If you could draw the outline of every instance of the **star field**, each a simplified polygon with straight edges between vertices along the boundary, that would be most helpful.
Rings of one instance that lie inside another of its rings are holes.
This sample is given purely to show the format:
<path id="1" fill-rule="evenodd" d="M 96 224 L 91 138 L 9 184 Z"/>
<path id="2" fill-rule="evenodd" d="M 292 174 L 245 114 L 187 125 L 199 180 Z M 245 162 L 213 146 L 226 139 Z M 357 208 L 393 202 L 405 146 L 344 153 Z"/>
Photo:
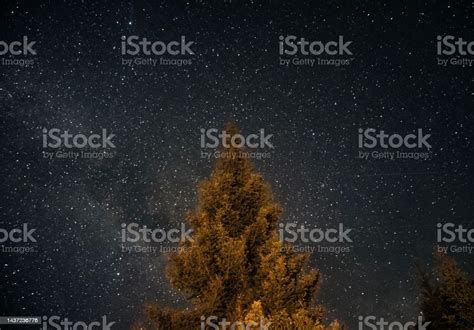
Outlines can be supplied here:
<path id="1" fill-rule="evenodd" d="M 356 4 L 332 1 L 321 4 L 308 1 L 286 2 L 218 1 L 158 2 L 141 0 L 135 1 L 8 2 L 1 5 L 0 40 L 18 40 L 25 35 L 36 43 L 37 54 L 31 67 L 0 66 L 2 201 L 0 208 L 2 228 L 13 228 L 26 223 L 37 229 L 33 253 L 17 254 L 0 253 L 0 315 L 58 315 L 75 320 L 91 321 L 104 315 L 116 322 L 115 329 L 127 329 L 139 316 L 146 301 L 182 308 L 188 306 L 183 296 L 172 288 L 165 275 L 166 259 L 162 254 L 133 254 L 121 252 L 120 223 L 131 222 L 170 228 L 183 222 L 187 211 L 195 208 L 198 182 L 210 174 L 214 161 L 200 158 L 200 128 L 223 128 L 226 122 L 235 121 L 244 135 L 264 130 L 273 135 L 271 158 L 252 161 L 270 184 L 284 211 L 283 221 L 324 228 L 342 223 L 353 231 L 350 253 L 314 253 L 310 261 L 325 277 L 317 300 L 328 309 L 329 319 L 337 318 L 354 329 L 359 315 L 372 315 L 405 322 L 418 316 L 415 258 L 429 264 L 436 241 L 436 223 L 449 221 L 472 227 L 472 121 L 472 67 L 437 66 L 436 36 L 449 34 L 472 40 L 472 4 L 465 2 L 424 2 L 396 4 L 362 1 Z M 401 159 L 358 159 L 358 128 L 375 127 L 389 132 L 410 133 L 420 128 L 431 134 L 431 157 L 427 160 Z M 278 36 L 291 34 L 314 40 L 336 40 L 339 35 L 351 41 L 352 61 L 348 66 L 286 67 L 279 65 Z M 183 35 L 194 42 L 191 66 L 123 66 L 120 48 L 123 35 L 137 35 L 158 40 L 177 40 Z M 42 129 L 55 127 L 77 133 L 113 132 L 115 148 L 111 159 L 45 159 L 42 154 Z M 455 258 L 467 272 L 473 273 L 472 255 L 456 253 Z"/>

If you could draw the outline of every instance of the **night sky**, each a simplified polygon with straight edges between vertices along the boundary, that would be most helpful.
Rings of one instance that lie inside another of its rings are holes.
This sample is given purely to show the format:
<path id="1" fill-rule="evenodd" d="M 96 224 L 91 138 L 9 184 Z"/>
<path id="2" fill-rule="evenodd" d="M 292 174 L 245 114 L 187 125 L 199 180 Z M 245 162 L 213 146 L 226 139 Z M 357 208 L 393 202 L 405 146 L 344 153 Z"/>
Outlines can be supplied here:
<path id="1" fill-rule="evenodd" d="M 436 223 L 449 222 L 473 227 L 472 123 L 472 66 L 437 65 L 436 36 L 451 35 L 473 41 L 472 3 L 468 1 L 406 1 L 407 5 L 376 2 L 220 1 L 80 1 L 1 1 L 0 40 L 10 42 L 28 37 L 38 54 L 0 56 L 5 59 L 23 58 L 35 62 L 29 66 L 0 64 L 1 180 L 0 228 L 34 227 L 36 242 L 1 245 L 33 247 L 32 253 L 0 253 L 0 316 L 58 316 L 89 322 L 105 316 L 116 323 L 112 329 L 127 329 L 140 315 L 145 301 L 181 308 L 187 306 L 183 296 L 171 287 L 165 275 L 166 258 L 160 253 L 124 253 L 121 249 L 120 224 L 134 222 L 160 228 L 173 228 L 185 221 L 186 212 L 196 206 L 197 183 L 209 175 L 215 160 L 201 159 L 200 128 L 223 129 L 226 122 L 235 121 L 244 135 L 264 130 L 272 136 L 271 158 L 252 161 L 270 184 L 284 211 L 283 222 L 293 222 L 313 228 L 352 227 L 349 253 L 313 253 L 310 263 L 325 275 L 318 299 L 328 310 L 329 319 L 337 318 L 353 329 L 357 327 L 358 315 L 371 315 L 404 322 L 418 317 L 415 258 L 428 265 L 436 239 Z M 429 159 L 358 159 L 358 128 L 371 128 L 404 135 L 419 130 L 431 134 Z M 111 159 L 45 159 L 43 144 L 43 131 L 55 128 L 75 134 L 115 133 Z M 335 56 L 349 61 L 349 65 L 282 66 L 279 59 L 296 57 L 279 55 L 279 37 L 291 35 L 325 42 L 343 37 L 353 55 Z M 121 37 L 134 35 L 167 42 L 185 37 L 195 54 L 175 57 L 192 61 L 190 65 L 122 65 L 123 58 L 161 58 L 156 55 L 122 56 Z M 473 273 L 472 253 L 451 253 L 466 271 Z"/>

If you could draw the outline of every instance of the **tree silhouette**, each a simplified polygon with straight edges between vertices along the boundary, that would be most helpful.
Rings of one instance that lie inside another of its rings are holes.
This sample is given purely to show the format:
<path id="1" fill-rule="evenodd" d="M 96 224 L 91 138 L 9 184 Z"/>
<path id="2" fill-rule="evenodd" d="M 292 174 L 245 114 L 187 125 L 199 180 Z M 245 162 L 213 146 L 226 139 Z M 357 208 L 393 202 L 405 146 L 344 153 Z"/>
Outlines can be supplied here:
<path id="1" fill-rule="evenodd" d="M 441 252 L 434 251 L 435 263 L 434 271 L 430 273 L 418 265 L 418 281 L 421 292 L 420 303 L 420 307 L 426 321 L 431 321 L 430 328 L 437 329 L 456 329 L 461 330 L 474 328 L 474 286 L 473 281 L 469 279 L 466 273 L 461 270 L 454 259 Z"/>

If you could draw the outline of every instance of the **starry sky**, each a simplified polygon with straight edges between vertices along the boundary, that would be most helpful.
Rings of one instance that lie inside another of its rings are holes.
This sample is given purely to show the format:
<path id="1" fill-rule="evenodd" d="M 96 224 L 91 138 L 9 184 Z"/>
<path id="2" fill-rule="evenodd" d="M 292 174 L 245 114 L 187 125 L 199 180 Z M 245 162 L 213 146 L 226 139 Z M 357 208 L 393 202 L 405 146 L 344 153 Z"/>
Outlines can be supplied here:
<path id="1" fill-rule="evenodd" d="M 285 209 L 283 220 L 311 227 L 333 227 L 340 223 L 353 230 L 349 253 L 314 253 L 309 261 L 325 275 L 317 301 L 327 306 L 329 319 L 337 318 L 354 329 L 359 315 L 372 315 L 405 322 L 418 316 L 414 259 L 430 262 L 438 222 L 452 222 L 472 227 L 474 213 L 472 190 L 472 67 L 437 65 L 436 36 L 449 34 L 469 40 L 473 38 L 472 4 L 467 1 L 412 1 L 405 4 L 374 1 L 343 2 L 287 1 L 89 1 L 77 1 L 9 1 L 1 6 L 0 39 L 9 42 L 26 36 L 35 42 L 36 55 L 26 55 L 35 62 L 30 66 L 0 65 L 1 143 L 1 228 L 16 228 L 26 223 L 36 229 L 33 253 L 0 253 L 0 315 L 57 315 L 74 320 L 92 321 L 104 315 L 116 322 L 115 329 L 127 329 L 139 316 L 144 302 L 154 302 L 180 308 L 187 306 L 183 297 L 171 287 L 165 275 L 166 258 L 161 254 L 130 254 L 121 252 L 120 224 L 133 222 L 171 229 L 184 221 L 186 212 L 195 207 L 197 182 L 209 175 L 214 162 L 200 157 L 200 128 L 223 128 L 227 121 L 235 121 L 244 135 L 263 129 L 272 135 L 271 159 L 254 160 L 254 164 L 272 186 L 275 196 Z M 429 160 L 401 159 L 358 159 L 358 128 L 371 128 L 406 134 L 420 129 L 432 135 Z M 310 40 L 336 40 L 341 35 L 352 42 L 349 66 L 281 66 L 278 48 L 279 35 L 293 35 Z M 47 159 L 43 158 L 42 129 L 58 128 L 76 134 L 101 132 L 103 128 L 115 135 L 112 159 Z M 152 40 L 190 40 L 194 54 L 181 56 L 193 62 L 183 66 L 122 65 L 121 36 L 137 35 Z M 464 269 L 473 273 L 472 255 L 464 253 L 454 255 Z"/>

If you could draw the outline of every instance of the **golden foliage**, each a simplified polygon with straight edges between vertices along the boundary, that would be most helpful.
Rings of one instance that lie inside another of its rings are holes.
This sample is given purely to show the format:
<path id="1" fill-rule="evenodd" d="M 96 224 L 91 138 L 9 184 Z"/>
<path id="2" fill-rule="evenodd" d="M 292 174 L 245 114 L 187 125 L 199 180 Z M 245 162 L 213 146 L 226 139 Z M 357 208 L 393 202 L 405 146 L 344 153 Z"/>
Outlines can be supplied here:
<path id="1" fill-rule="evenodd" d="M 296 253 L 284 247 L 277 237 L 276 230 L 282 214 L 281 206 L 275 201 L 270 187 L 255 169 L 248 158 L 241 157 L 240 149 L 232 147 L 226 149 L 226 157 L 220 158 L 210 177 L 200 184 L 197 208 L 188 214 L 188 221 L 194 230 L 193 241 L 182 242 L 180 252 L 171 254 L 169 260 L 168 275 L 172 285 L 184 293 L 193 306 L 192 312 L 173 311 L 147 307 L 147 315 L 158 324 L 158 329 L 198 329 L 200 322 L 200 316 L 215 316 L 232 321 L 250 322 L 263 317 L 277 324 L 314 329 L 327 329 L 320 325 L 324 310 L 316 305 L 315 297 L 320 281 L 320 272 L 307 268 L 308 255 Z M 231 124 L 226 127 L 226 131 L 233 134 L 237 132 L 236 126 Z M 329 329 L 338 329 L 334 322 Z"/>
<path id="2" fill-rule="evenodd" d="M 455 260 L 443 253 L 435 251 L 435 267 L 431 274 L 420 268 L 419 271 L 419 283 L 421 291 L 420 306 L 425 319 L 431 323 L 430 327 L 437 329 L 474 329 L 474 282 L 468 278 L 467 274 L 460 269 Z"/>

